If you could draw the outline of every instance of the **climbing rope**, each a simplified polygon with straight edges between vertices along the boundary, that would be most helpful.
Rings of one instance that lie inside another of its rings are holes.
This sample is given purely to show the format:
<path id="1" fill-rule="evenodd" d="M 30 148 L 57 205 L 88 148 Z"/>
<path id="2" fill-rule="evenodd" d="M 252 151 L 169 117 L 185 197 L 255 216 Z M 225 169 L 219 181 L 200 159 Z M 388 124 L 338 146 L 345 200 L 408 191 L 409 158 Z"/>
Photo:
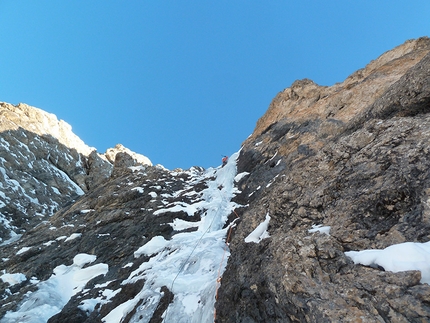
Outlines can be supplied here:
<path id="1" fill-rule="evenodd" d="M 171 284 L 170 290 L 173 294 L 173 287 L 176 280 L 183 270 L 185 266 L 188 262 L 194 252 L 202 240 L 204 236 L 208 233 L 213 224 L 214 220 L 218 217 L 220 209 L 221 208 L 218 208 L 209 225 L 205 232 L 204 232 L 195 245 L 191 252 L 183 263 L 180 267 L 178 272 Z M 168 314 L 169 306 L 168 306 L 165 313 L 166 313 L 164 318 L 163 319 L 162 323 L 166 321 Z M 222 196 L 220 191 L 218 191 L 221 197 L 222 200 L 224 196 Z"/>
<path id="2" fill-rule="evenodd" d="M 196 249 L 204 237 L 210 230 L 213 224 L 215 219 L 219 216 L 220 208 L 218 208 L 210 223 L 208 227 L 199 239 L 190 253 L 186 259 L 180 267 L 178 272 L 172 282 L 169 290 L 173 293 L 173 287 L 176 280 L 183 270 Z M 234 209 L 233 210 L 234 214 L 236 215 L 236 219 L 230 224 L 228 231 L 227 238 L 225 242 L 223 254 L 221 262 L 218 271 L 216 282 L 215 301 L 218 299 L 218 291 L 221 280 L 221 270 L 227 250 L 231 235 L 232 230 L 235 222 L 239 217 Z M 161 323 L 166 322 L 168 315 L 168 311 L 170 306 L 168 306 L 166 310 L 165 315 Z M 221 190 L 217 193 L 219 193 L 222 200 L 225 200 Z M 216 318 L 216 311 L 214 308 L 214 323 Z"/>
<path id="3" fill-rule="evenodd" d="M 232 231 L 234 227 L 236 220 L 240 218 L 239 217 L 235 210 L 233 209 L 234 214 L 236 215 L 236 219 L 234 219 L 232 223 L 229 226 L 229 228 L 226 241 L 225 242 L 223 255 L 220 264 L 216 281 L 215 301 L 215 303 L 218 299 L 218 292 L 221 281 L 221 271 L 224 260 L 229 244 Z M 216 308 L 214 308 L 214 323 L 216 322 Z"/>

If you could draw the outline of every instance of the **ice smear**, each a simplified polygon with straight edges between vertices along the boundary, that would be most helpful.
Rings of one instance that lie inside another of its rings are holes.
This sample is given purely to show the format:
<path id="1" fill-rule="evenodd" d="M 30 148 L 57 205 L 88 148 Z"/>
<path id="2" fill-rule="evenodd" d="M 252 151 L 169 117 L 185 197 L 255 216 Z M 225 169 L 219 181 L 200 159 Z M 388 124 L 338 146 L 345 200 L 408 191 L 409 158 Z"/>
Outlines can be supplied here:
<path id="1" fill-rule="evenodd" d="M 421 283 L 425 283 L 430 284 L 430 242 L 422 243 L 405 242 L 407 243 L 396 244 L 381 250 L 377 249 L 372 249 L 360 251 L 351 251 L 345 252 L 345 255 L 351 258 L 355 264 L 360 264 L 373 267 L 379 266 L 383 267 L 386 271 L 397 272 L 412 270 L 419 270 L 421 273 Z"/>
<path id="2" fill-rule="evenodd" d="M 140 323 L 149 322 L 163 294 L 158 288 L 154 291 L 147 289 L 142 289 L 134 298 L 127 301 L 118 306 L 102 319 L 102 323 L 120 323 L 123 321 L 123 317 L 127 316 L 136 306 L 139 301 L 143 299 L 145 300 L 141 305 L 137 307 L 137 311 L 140 313 L 138 321 L 131 319 L 130 322 L 138 322 Z"/>
<path id="3" fill-rule="evenodd" d="M 200 296 L 197 294 L 191 294 L 183 297 L 182 301 L 182 305 L 183 303 L 185 313 L 190 314 L 194 313 L 197 309 L 198 309 L 199 305 Z"/>
<path id="4" fill-rule="evenodd" d="M 28 294 L 27 298 L 22 302 L 16 312 L 9 311 L 0 321 L 2 323 L 13 323 L 17 322 L 26 323 L 45 323 L 51 317 L 60 311 L 73 295 L 81 291 L 89 280 L 99 275 L 105 275 L 108 271 L 108 265 L 100 263 L 89 267 L 81 268 L 87 264 L 95 261 L 96 256 L 85 254 L 79 254 L 74 257 L 73 264 L 69 266 L 61 265 L 56 267 L 50 278 L 37 284 L 38 290 L 32 293 Z"/>
<path id="5" fill-rule="evenodd" d="M 213 317 L 218 274 L 223 274 L 229 254 L 229 250 L 224 242 L 228 228 L 223 227 L 229 215 L 238 205 L 231 201 L 236 192 L 234 185 L 234 179 L 236 175 L 236 160 L 239 153 L 235 153 L 229 160 L 226 166 L 215 169 L 207 169 L 203 175 L 194 174 L 196 181 L 205 181 L 208 187 L 201 192 L 201 197 L 194 204 L 174 206 L 175 210 L 201 211 L 201 221 L 193 224 L 198 230 L 191 232 L 178 232 L 170 240 L 166 240 L 162 237 L 155 237 L 135 252 L 135 256 L 150 255 L 149 261 L 143 263 L 123 281 L 122 286 L 144 279 L 145 283 L 143 289 L 132 299 L 119 305 L 101 319 L 106 323 L 120 323 L 131 311 L 136 310 L 129 322 L 149 322 L 162 296 L 161 287 L 166 286 L 174 295 L 173 300 L 163 315 L 163 322 L 213 322 Z M 187 226 L 184 222 L 175 221 L 177 225 Z M 162 210 L 162 212 L 172 211 L 172 208 Z M 143 303 L 136 307 L 139 302 Z"/>
<path id="6" fill-rule="evenodd" d="M 252 242 L 257 243 L 266 238 L 269 238 L 270 236 L 267 230 L 269 222 L 271 218 L 267 213 L 266 216 L 265 221 L 264 221 L 257 226 L 245 239 L 245 242 L 248 243 Z"/>
<path id="7" fill-rule="evenodd" d="M 71 180 L 67 174 L 58 168 L 55 167 L 50 164 L 47 165 L 54 171 L 54 175 L 56 173 L 60 176 L 58 177 L 62 177 L 64 181 L 68 182 L 70 186 L 69 187 L 69 188 L 73 188 L 75 192 L 79 195 L 83 195 L 85 194 L 83 190 L 74 182 Z"/>

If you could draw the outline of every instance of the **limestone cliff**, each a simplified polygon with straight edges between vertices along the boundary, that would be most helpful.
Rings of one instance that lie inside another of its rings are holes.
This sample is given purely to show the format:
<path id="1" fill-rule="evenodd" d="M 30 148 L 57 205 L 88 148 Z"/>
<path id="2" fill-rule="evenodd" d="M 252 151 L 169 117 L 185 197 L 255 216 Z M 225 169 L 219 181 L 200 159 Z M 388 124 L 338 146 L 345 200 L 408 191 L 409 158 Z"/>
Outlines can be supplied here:
<path id="1" fill-rule="evenodd" d="M 217 303 L 218 322 L 424 322 L 430 318 L 430 290 L 428 284 L 420 284 L 420 272 L 413 271 L 394 274 L 381 268 L 370 268 L 354 265 L 344 251 L 382 248 L 405 241 L 428 242 L 430 237 L 430 38 L 421 38 L 409 41 L 386 53 L 342 82 L 329 87 L 322 87 L 309 80 L 297 81 L 276 96 L 265 115 L 259 120 L 253 135 L 244 142 L 239 159 L 239 172 L 250 173 L 238 183 L 242 193 L 237 200 L 249 206 L 240 213 L 241 219 L 231 243 L 231 253 Z M 259 244 L 245 243 L 244 239 L 265 217 L 268 213 L 271 218 L 268 230 L 270 238 L 262 240 Z M 331 226 L 329 235 L 309 232 L 313 225 Z"/>

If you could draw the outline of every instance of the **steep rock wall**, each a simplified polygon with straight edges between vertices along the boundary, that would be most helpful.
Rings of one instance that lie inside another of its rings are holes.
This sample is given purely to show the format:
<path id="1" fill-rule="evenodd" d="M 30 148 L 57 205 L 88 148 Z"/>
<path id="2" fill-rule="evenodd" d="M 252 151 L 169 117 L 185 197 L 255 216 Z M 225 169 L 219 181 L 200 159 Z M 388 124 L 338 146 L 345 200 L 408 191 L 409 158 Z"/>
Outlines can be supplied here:
<path id="1" fill-rule="evenodd" d="M 231 243 L 231 255 L 222 283 L 217 304 L 217 322 L 424 322 L 430 318 L 430 287 L 426 284 L 420 284 L 421 273 L 417 271 L 392 273 L 379 268 L 369 268 L 353 264 L 344 251 L 380 248 L 407 241 L 426 242 L 430 240 L 430 41 L 427 37 L 409 41 L 386 53 L 341 83 L 328 87 L 322 87 L 309 80 L 297 81 L 274 99 L 265 115 L 259 120 L 253 135 L 244 142 L 239 159 L 238 172 L 249 172 L 238 185 L 242 192 L 237 201 L 248 207 L 240 211 L 241 222 L 237 227 Z M 258 243 L 245 243 L 244 238 L 265 219 L 267 213 L 271 218 L 268 230 L 270 237 Z M 309 232 L 313 225 L 331 226 L 330 235 Z"/>

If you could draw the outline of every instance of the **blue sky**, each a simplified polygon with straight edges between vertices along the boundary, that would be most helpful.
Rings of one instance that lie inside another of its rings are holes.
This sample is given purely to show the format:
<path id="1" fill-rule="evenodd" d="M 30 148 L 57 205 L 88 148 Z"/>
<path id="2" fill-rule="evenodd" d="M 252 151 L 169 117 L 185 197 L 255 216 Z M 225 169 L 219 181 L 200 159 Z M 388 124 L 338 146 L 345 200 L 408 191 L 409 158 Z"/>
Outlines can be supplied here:
<path id="1" fill-rule="evenodd" d="M 37 0 L 0 0 L 0 100 L 14 104 L 23 102 L 51 113 L 71 124 L 75 133 L 87 144 L 102 152 L 119 143 L 170 169 L 195 166 L 219 166 L 222 155 L 230 155 L 240 149 L 241 144 L 252 132 L 259 117 L 264 114 L 275 95 L 298 79 L 309 78 L 321 85 L 330 85 L 339 82 L 383 53 L 409 39 L 430 35 L 430 1 L 387 1 L 381 0 L 339 1 L 187 1 Z"/>

